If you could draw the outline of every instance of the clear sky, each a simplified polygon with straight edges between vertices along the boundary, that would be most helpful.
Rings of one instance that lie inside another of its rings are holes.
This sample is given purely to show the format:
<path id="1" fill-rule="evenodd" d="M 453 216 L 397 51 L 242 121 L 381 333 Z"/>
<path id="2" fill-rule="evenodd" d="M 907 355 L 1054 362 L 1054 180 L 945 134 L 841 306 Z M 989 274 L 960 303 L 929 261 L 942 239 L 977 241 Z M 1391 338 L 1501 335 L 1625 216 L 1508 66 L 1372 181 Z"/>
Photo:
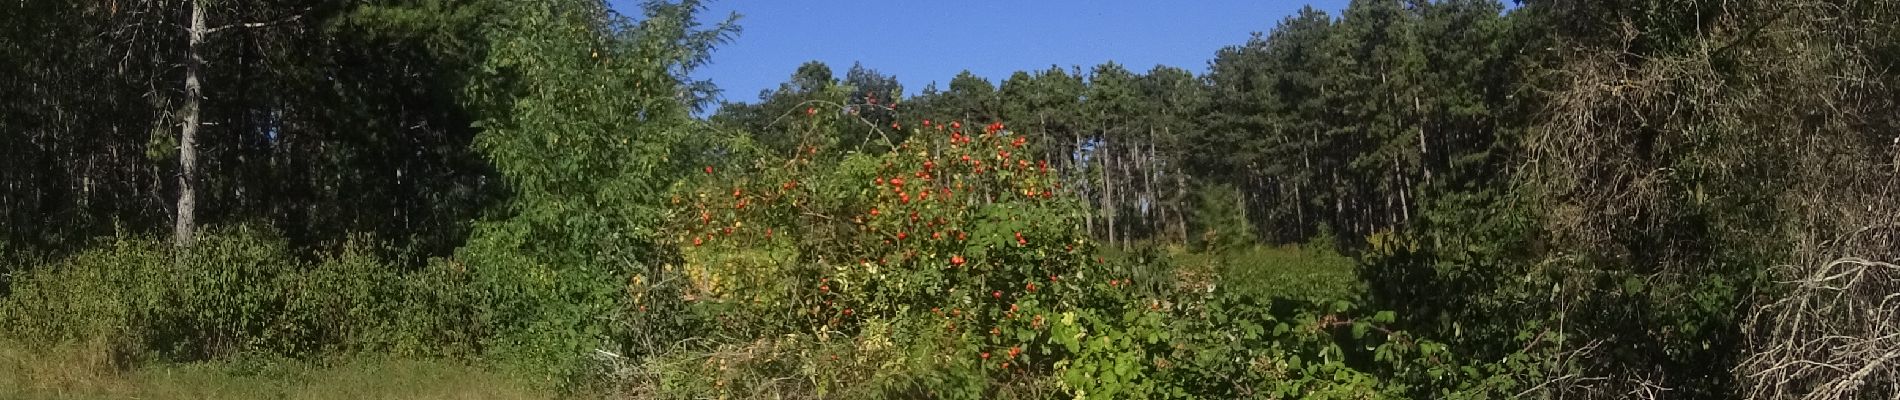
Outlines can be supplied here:
<path id="1" fill-rule="evenodd" d="M 830 65 L 839 78 L 855 62 L 899 79 L 907 95 L 915 95 L 934 80 L 941 88 L 959 71 L 967 69 L 996 83 L 1017 70 L 1043 70 L 1052 65 L 1089 67 L 1112 60 L 1140 73 L 1159 64 L 1205 72 L 1207 61 L 1222 47 L 1244 43 L 1253 32 L 1264 32 L 1308 3 L 1335 16 L 1348 0 L 1284 1 L 1250 0 L 970 0 L 964 1 L 864 0 L 711 0 L 708 20 L 737 11 L 743 31 L 733 42 L 714 51 L 712 64 L 696 73 L 722 88 L 727 101 L 755 101 L 760 90 L 773 88 L 788 78 L 799 64 L 813 59 Z M 610 0 L 619 10 L 632 11 L 633 0 Z"/>

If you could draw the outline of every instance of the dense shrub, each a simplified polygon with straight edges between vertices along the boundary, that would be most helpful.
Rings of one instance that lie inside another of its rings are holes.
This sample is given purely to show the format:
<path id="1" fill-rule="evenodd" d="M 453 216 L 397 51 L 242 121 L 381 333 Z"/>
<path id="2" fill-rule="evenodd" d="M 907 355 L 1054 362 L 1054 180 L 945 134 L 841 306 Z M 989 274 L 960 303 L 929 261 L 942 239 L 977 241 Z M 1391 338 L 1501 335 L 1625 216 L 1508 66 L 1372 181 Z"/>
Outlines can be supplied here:
<path id="1" fill-rule="evenodd" d="M 1124 276 L 1093 259 L 1090 242 L 1079 229 L 1074 205 L 1053 195 L 1058 186 L 1046 164 L 1020 156 L 1031 153 L 1000 124 L 984 127 L 922 123 L 910 140 L 882 155 L 850 154 L 834 162 L 810 142 L 786 159 L 765 159 L 704 168 L 704 176 L 680 187 L 673 198 L 675 218 L 667 230 L 684 250 L 680 276 L 692 284 L 686 295 L 696 308 L 722 310 L 716 317 L 722 330 L 743 337 L 768 337 L 789 333 L 824 336 L 865 334 L 890 335 L 905 350 L 941 356 L 924 358 L 928 371 L 971 370 L 999 378 L 1023 369 L 1048 371 L 1063 352 L 1049 340 L 1059 314 L 1084 306 L 1082 293 L 1121 284 Z M 937 396 L 981 396 L 981 387 L 926 387 Z M 913 384 L 906 375 L 882 375 L 892 391 Z M 802 123 L 815 128 L 828 126 L 815 114 Z"/>
<path id="2" fill-rule="evenodd" d="M 122 238 L 59 261 L 15 272 L 12 278 L 12 292 L 0 306 L 0 330 L 15 341 L 45 345 L 98 341 L 100 351 L 115 359 L 125 360 L 146 354 L 155 320 L 162 319 L 161 311 L 173 281 L 168 272 L 173 261 L 165 247 L 155 242 Z"/>
<path id="3" fill-rule="evenodd" d="M 470 338 L 466 335 L 442 335 L 467 324 L 451 311 L 465 306 L 460 300 L 440 301 L 456 292 L 454 285 L 443 285 L 437 268 L 410 273 L 382 261 L 367 239 L 350 243 L 309 263 L 289 251 L 281 237 L 269 231 L 240 227 L 211 231 L 195 246 L 184 251 L 161 241 L 123 236 L 67 258 L 19 272 L 14 293 L 0 304 L 0 330 L 22 343 L 49 345 L 92 343 L 118 360 L 200 360 L 248 354 L 284 356 L 369 352 L 438 353 Z"/>
<path id="4" fill-rule="evenodd" d="M 1160 248 L 1128 252 L 1098 251 L 1082 230 L 1079 209 L 1042 161 L 1021 157 L 1036 152 L 1000 123 L 980 127 L 912 120 L 914 129 L 888 153 L 828 155 L 832 147 L 815 140 L 782 157 L 752 154 L 705 167 L 673 191 L 667 234 L 682 251 L 682 262 L 659 275 L 634 278 L 635 313 L 655 313 L 649 302 L 665 300 L 648 289 L 655 282 L 685 281 L 684 305 L 712 325 L 698 349 L 649 359 L 637 386 L 645 393 L 668 397 L 710 397 L 767 393 L 863 398 L 896 397 L 970 398 L 1074 396 L 1092 398 L 1355 398 L 1481 394 L 1502 389 L 1464 382 L 1489 365 L 1461 363 L 1443 345 L 1394 329 L 1397 313 L 1365 311 L 1351 302 L 1362 297 L 1352 261 L 1330 250 L 1244 249 L 1215 234 L 1210 247 L 1237 250 L 1214 261 L 1189 253 L 1185 258 L 1218 264 L 1214 276 L 1190 274 Z M 814 108 L 796 123 L 821 138 L 835 114 Z"/>

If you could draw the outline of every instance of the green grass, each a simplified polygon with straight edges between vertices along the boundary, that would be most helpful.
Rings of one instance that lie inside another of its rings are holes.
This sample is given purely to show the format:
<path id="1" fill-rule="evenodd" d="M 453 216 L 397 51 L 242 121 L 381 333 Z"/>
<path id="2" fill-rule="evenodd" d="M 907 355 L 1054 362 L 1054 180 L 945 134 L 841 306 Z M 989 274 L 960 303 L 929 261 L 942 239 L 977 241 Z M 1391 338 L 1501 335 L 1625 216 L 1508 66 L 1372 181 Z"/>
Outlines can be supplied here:
<path id="1" fill-rule="evenodd" d="M 115 367 L 112 361 L 81 345 L 47 349 L 23 350 L 20 346 L 0 345 L 0 399 L 333 399 L 344 400 L 389 399 L 542 399 L 555 397 L 489 371 L 451 361 L 405 359 L 365 356 L 323 363 L 282 360 L 260 360 L 153 365 L 126 369 Z"/>
<path id="2" fill-rule="evenodd" d="M 1267 298 L 1278 298 L 1319 302 L 1356 299 L 1364 293 L 1364 285 L 1357 275 L 1355 261 L 1330 249 L 1298 246 L 1255 246 L 1219 254 L 1181 252 L 1172 256 L 1175 262 L 1180 268 L 1209 270 L 1221 277 L 1219 281 L 1225 289 Z"/>

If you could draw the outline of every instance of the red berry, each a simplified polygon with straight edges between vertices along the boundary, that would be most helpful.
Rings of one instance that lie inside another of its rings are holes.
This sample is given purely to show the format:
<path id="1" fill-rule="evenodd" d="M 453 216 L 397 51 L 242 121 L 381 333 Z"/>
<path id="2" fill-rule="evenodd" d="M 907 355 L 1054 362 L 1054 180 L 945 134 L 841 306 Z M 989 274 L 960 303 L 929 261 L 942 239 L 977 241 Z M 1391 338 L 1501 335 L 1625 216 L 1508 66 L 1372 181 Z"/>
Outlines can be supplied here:
<path id="1" fill-rule="evenodd" d="M 704 167 L 704 172 L 707 174 L 712 174 L 713 172 L 713 167 L 709 165 Z"/>
<path id="2" fill-rule="evenodd" d="M 993 298 L 999 299 L 1003 295 L 1002 294 L 999 289 L 995 291 L 993 291 Z"/>

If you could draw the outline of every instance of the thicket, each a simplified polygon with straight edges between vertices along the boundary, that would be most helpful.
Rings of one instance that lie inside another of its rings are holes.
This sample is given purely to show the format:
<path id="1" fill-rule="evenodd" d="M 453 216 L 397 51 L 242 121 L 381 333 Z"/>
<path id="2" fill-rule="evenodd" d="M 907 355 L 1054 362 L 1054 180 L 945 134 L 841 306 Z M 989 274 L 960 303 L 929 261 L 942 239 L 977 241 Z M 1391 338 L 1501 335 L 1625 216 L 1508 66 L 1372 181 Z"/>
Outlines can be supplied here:
<path id="1" fill-rule="evenodd" d="M 738 30 L 732 18 L 704 25 L 698 2 L 646 3 L 631 17 L 594 1 L 143 1 L 97 3 L 25 2 L 1 6 L 0 106 L 0 345 L 73 349 L 114 369 L 177 362 L 386 354 L 466 360 L 556 389 L 637 397 L 1008 398 L 1890 398 L 1900 391 L 1894 301 L 1900 228 L 1900 90 L 1900 4 L 1886 1 L 1592 2 L 1354 1 L 1336 17 L 1308 7 L 1244 43 L 1216 52 L 1205 74 L 1164 66 L 1138 73 L 1116 63 L 1019 72 L 996 84 L 968 72 L 909 96 L 893 77 L 856 65 L 841 78 L 814 61 L 753 103 L 724 102 L 702 120 L 717 88 L 688 76 Z"/>

